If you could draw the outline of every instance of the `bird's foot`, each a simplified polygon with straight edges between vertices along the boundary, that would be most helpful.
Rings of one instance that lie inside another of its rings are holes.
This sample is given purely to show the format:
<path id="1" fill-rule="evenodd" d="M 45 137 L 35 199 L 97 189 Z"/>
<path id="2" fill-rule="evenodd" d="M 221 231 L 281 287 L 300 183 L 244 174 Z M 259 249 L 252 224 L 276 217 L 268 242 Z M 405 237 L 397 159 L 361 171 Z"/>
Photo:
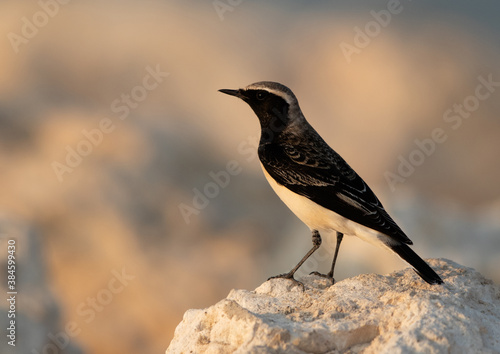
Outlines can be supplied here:
<path id="1" fill-rule="evenodd" d="M 331 281 L 331 285 L 335 284 L 335 279 L 333 278 L 333 274 L 329 273 L 327 274 L 323 274 L 316 271 L 314 271 L 310 273 L 310 275 L 314 275 L 325 278 Z"/>
<path id="2" fill-rule="evenodd" d="M 299 286 L 304 290 L 305 290 L 305 287 L 303 283 L 299 281 L 294 278 L 292 273 L 283 273 L 285 274 L 281 274 L 274 276 L 270 277 L 266 280 L 276 279 L 279 278 L 291 280 L 293 283 Z"/>

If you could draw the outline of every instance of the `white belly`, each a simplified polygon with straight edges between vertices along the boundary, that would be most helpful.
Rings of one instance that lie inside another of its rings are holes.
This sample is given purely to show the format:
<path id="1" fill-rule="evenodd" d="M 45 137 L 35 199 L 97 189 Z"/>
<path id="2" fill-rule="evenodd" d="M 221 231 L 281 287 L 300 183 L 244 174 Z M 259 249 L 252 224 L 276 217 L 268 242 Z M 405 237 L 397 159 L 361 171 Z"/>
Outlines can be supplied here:
<path id="1" fill-rule="evenodd" d="M 385 246 L 385 242 L 391 242 L 389 237 L 377 231 L 364 226 L 348 219 L 328 209 L 323 207 L 307 198 L 297 194 L 291 191 L 285 187 L 279 184 L 270 176 L 261 164 L 265 177 L 275 192 L 294 214 L 312 230 L 320 230 L 337 231 L 347 235 L 353 235 L 358 237 L 377 246 Z"/>

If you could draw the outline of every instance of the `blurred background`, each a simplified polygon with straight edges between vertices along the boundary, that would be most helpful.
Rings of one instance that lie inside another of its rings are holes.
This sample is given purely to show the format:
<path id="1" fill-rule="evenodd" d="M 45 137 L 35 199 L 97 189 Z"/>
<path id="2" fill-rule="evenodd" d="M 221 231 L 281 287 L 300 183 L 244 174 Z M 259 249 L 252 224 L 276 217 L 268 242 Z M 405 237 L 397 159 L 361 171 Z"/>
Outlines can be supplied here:
<path id="1" fill-rule="evenodd" d="M 250 108 L 241 101 L 216 92 L 221 88 L 238 88 L 260 80 L 279 81 L 296 93 L 306 118 L 369 184 L 414 243 L 414 249 L 424 258 L 447 258 L 476 269 L 495 282 L 500 282 L 500 163 L 500 27 L 498 2 L 459 1 L 436 4 L 429 1 L 312 2 L 300 1 L 76 1 L 63 4 L 53 0 L 31 1 L 2 1 L 0 5 L 0 206 L 0 266 L 6 275 L 8 240 L 16 240 L 17 282 L 17 346 L 13 348 L 0 339 L 1 353 L 163 353 L 186 309 L 207 307 L 225 297 L 232 288 L 254 289 L 270 276 L 290 270 L 311 246 L 310 232 L 274 194 L 263 177 L 255 151 L 260 125 Z M 336 270 L 337 280 L 369 272 L 388 273 L 408 266 L 397 257 L 356 239 L 344 238 Z M 335 236 L 324 234 L 324 243 L 318 254 L 305 264 L 300 274 L 316 270 L 328 272 Z M 7 326 L 8 302 L 0 302 L 0 326 Z M 6 276 L 2 277 L 0 288 L 6 292 Z"/>

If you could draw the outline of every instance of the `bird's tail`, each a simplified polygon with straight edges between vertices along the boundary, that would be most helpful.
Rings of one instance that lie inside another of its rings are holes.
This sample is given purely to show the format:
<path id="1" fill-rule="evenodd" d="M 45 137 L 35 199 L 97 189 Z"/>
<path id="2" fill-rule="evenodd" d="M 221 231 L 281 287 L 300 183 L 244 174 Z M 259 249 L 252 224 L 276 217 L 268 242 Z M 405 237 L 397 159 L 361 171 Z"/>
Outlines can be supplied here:
<path id="1" fill-rule="evenodd" d="M 398 245 L 389 245 L 390 249 L 397 253 L 397 254 L 407 262 L 414 267 L 414 269 L 419 276 L 429 284 L 441 284 L 444 282 L 435 271 L 406 244 L 402 244 Z"/>

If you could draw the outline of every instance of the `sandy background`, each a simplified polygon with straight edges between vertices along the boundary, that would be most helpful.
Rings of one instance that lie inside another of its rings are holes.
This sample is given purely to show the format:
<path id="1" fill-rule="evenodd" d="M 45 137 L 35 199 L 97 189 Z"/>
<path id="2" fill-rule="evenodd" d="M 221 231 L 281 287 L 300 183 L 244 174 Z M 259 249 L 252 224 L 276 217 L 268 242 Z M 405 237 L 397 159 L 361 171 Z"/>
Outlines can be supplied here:
<path id="1" fill-rule="evenodd" d="M 42 351 L 50 341 L 48 335 L 74 322 L 80 330 L 65 348 L 65 352 L 110 353 L 162 353 L 168 345 L 186 309 L 206 307 L 225 297 L 231 288 L 253 289 L 269 276 L 288 271 L 310 247 L 310 232 L 275 196 L 262 175 L 253 147 L 259 134 L 258 120 L 244 103 L 216 92 L 221 88 L 237 88 L 261 80 L 279 81 L 293 89 L 308 120 L 372 187 L 392 215 L 415 243 L 414 249 L 424 257 L 444 257 L 476 269 L 499 283 L 500 255 L 500 163 L 500 45 L 499 5 L 494 2 L 471 3 L 463 0 L 436 6 L 429 2 L 316 2 L 214 1 L 74 1 L 64 4 L 48 1 L 3 1 L 0 5 L 0 201 L 2 269 L 4 273 L 6 239 L 18 239 L 19 262 L 39 262 L 18 272 L 21 283 L 18 309 L 39 325 L 37 335 L 43 345 L 31 349 Z M 338 280 L 365 272 L 390 272 L 407 266 L 397 257 L 348 237 L 342 246 L 336 271 Z M 54 311 L 47 329 L 36 315 L 37 300 L 22 302 L 22 296 L 36 295 L 39 288 L 46 292 Z M 303 272 L 328 269 L 333 238 L 325 237 L 324 249 L 304 267 Z M 208 187 L 211 196 L 205 206 L 186 218 L 181 212 L 182 206 L 195 207 L 194 196 Z M 224 188 L 214 187 L 212 176 L 226 170 L 228 162 L 238 167 Z M 397 175 L 403 160 L 418 162 L 394 183 L 387 183 L 388 172 Z M 424 153 L 416 141 L 429 143 L 433 135 L 440 138 Z M 128 274 L 129 278 L 117 280 L 116 272 Z"/>

